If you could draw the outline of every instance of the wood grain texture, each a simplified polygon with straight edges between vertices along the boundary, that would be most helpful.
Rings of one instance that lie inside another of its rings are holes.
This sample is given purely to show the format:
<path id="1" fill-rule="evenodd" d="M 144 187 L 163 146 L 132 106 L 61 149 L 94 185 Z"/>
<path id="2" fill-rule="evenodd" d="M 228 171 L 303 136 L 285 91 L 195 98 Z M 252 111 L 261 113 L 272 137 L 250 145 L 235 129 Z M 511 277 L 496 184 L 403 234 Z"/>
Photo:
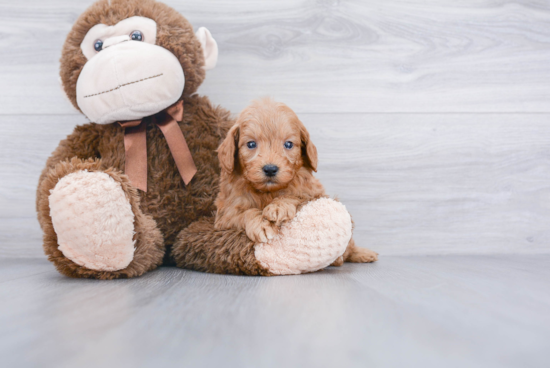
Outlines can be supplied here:
<path id="1" fill-rule="evenodd" d="M 247 0 L 186 1 L 167 0 L 169 4 L 186 16 L 196 28 L 206 26 L 211 30 L 220 47 L 219 66 L 209 73 L 201 92 L 232 111 L 239 111 L 252 99 L 265 94 L 290 102 L 300 112 L 549 112 L 550 76 L 550 6 L 547 2 L 532 0 L 519 2 L 511 0 L 428 1 L 296 0 L 261 1 Z M 27 0 L 0 3 L 0 47 L 3 51 L 0 62 L 0 114 L 36 113 L 69 114 L 75 111 L 64 99 L 58 84 L 58 61 L 62 44 L 75 19 L 93 1 L 87 0 Z"/>
<path id="2" fill-rule="evenodd" d="M 318 115 L 306 114 L 301 115 L 319 148 L 320 167 L 318 174 L 330 193 L 339 196 L 348 208 L 356 223 L 356 240 L 359 244 L 386 254 L 511 253 L 550 253 L 550 147 L 547 140 L 550 133 L 547 115 L 529 115 L 453 114 L 365 114 Z"/>
<path id="3" fill-rule="evenodd" d="M 111 281 L 77 280 L 60 276 L 46 260 L 0 260 L 0 352 L 4 366 L 31 367 L 217 367 L 500 367 L 545 367 L 550 357 L 550 273 L 547 267 L 550 257 L 546 256 L 384 257 L 377 263 L 366 265 L 349 265 L 307 275 L 265 278 L 212 275 L 171 268 L 163 268 L 136 279 Z"/>
<path id="4" fill-rule="evenodd" d="M 355 236 L 359 245 L 371 248 L 383 254 L 481 254 L 512 253 L 550 253 L 550 146 L 547 138 L 550 134 L 549 115 L 497 114 L 300 114 L 318 148 L 320 165 L 317 174 L 331 195 L 338 196 L 350 211 L 355 221 Z M 35 192 L 38 178 L 47 157 L 61 139 L 72 131 L 74 124 L 86 121 L 82 116 L 15 117 L 0 116 L 0 125 L 5 126 L 0 142 L 2 153 L 0 160 L 0 230 L 0 255 L 29 257 L 42 256 L 41 232 L 35 219 Z"/>

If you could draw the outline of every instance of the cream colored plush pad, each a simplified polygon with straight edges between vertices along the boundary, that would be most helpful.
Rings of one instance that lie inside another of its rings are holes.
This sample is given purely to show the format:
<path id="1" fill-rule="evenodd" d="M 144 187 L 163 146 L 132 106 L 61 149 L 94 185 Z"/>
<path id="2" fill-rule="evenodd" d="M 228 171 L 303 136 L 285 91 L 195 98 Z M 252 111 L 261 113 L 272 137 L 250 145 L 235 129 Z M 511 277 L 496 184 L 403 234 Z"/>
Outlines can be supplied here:
<path id="1" fill-rule="evenodd" d="M 330 198 L 322 198 L 306 204 L 289 223 L 283 225 L 279 234 L 273 239 L 266 243 L 256 244 L 255 249 L 256 259 L 266 268 L 274 274 L 283 275 L 298 274 L 316 271 L 328 266 L 344 253 L 352 235 L 352 225 L 351 218 L 344 205 Z"/>
<path id="2" fill-rule="evenodd" d="M 134 255 L 134 216 L 129 202 L 120 184 L 114 180 L 106 173 L 96 172 L 79 171 L 70 174 L 62 178 L 56 185 L 49 196 L 50 212 L 54 229 L 58 238 L 59 250 L 69 259 L 82 266 L 93 270 L 114 271 L 126 268 L 132 260 Z"/>

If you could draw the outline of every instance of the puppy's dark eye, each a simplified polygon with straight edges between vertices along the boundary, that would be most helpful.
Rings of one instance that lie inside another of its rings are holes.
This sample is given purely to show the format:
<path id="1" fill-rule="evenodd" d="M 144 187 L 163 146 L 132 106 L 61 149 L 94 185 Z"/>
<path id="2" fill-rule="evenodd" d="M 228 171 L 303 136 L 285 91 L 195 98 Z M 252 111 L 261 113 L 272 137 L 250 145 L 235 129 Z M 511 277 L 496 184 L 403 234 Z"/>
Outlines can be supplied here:
<path id="1" fill-rule="evenodd" d="M 130 34 L 131 40 L 136 41 L 143 41 L 143 37 L 144 39 L 142 32 L 138 30 L 134 31 Z"/>
<path id="2" fill-rule="evenodd" d="M 284 147 L 287 149 L 291 149 L 293 146 L 293 142 L 289 141 L 287 141 L 284 143 Z"/>
<path id="3" fill-rule="evenodd" d="M 256 148 L 257 145 L 255 141 L 250 141 L 247 143 L 247 147 L 250 149 L 252 149 Z"/>
<path id="4" fill-rule="evenodd" d="M 99 39 L 95 41 L 94 45 L 94 49 L 98 52 L 102 50 L 103 42 L 103 41 Z"/>

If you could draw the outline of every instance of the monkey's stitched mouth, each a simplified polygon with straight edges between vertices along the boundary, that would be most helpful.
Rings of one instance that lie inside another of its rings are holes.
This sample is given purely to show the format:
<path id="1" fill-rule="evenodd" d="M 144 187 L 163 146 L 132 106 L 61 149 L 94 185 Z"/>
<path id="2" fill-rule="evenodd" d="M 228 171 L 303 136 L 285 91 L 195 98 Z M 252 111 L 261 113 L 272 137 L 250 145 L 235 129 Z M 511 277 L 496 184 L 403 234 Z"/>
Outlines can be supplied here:
<path id="1" fill-rule="evenodd" d="M 96 96 L 114 91 L 115 91 L 125 86 L 126 86 L 137 83 L 147 80 L 159 77 L 163 75 L 163 73 L 160 73 L 160 74 L 144 78 L 134 81 L 119 85 L 117 87 L 101 92 L 89 95 L 85 95 L 84 98 L 86 98 Z"/>

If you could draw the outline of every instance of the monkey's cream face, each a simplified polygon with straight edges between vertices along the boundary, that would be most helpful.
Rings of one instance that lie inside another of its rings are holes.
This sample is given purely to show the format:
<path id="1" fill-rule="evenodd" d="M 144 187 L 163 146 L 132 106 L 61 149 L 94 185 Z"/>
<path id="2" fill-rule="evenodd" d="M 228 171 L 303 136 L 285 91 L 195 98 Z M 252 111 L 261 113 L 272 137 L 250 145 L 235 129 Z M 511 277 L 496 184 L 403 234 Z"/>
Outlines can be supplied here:
<path id="1" fill-rule="evenodd" d="M 84 55 L 88 60 L 81 72 L 76 85 L 77 104 L 85 115 L 92 121 L 102 125 L 120 121 L 137 120 L 161 111 L 176 102 L 181 97 L 185 84 L 184 72 L 180 63 L 176 56 L 166 49 L 156 44 L 157 24 L 153 19 L 137 16 L 123 20 L 112 26 L 97 24 L 88 31 L 80 46 Z M 206 28 L 200 28 L 196 34 L 202 46 L 205 58 L 205 70 L 214 67 L 217 59 L 217 45 Z"/>

